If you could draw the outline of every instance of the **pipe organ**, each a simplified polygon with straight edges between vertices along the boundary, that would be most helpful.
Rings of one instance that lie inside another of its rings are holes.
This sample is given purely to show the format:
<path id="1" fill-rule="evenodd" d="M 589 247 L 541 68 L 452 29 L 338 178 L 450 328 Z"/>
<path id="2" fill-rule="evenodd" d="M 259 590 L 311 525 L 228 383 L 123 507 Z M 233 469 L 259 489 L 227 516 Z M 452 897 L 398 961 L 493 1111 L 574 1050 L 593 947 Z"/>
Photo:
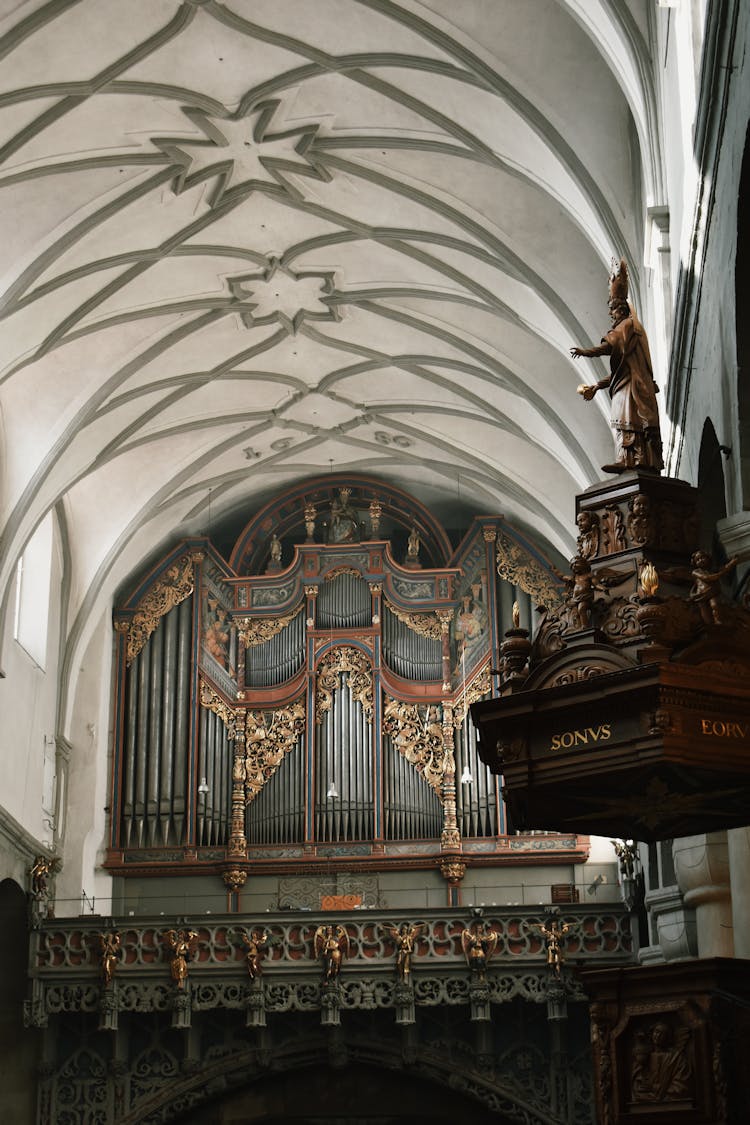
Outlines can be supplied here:
<path id="1" fill-rule="evenodd" d="M 406 494 L 369 478 L 329 477 L 300 485 L 267 505 L 242 529 L 228 560 L 206 539 L 183 541 L 133 587 L 114 610 L 118 636 L 111 839 L 106 867 L 117 874 L 183 871 L 294 870 L 337 856 L 356 855 L 363 865 L 430 864 L 493 848 L 508 830 L 497 780 L 480 760 L 468 705 L 497 691 L 496 652 L 517 604 L 520 617 L 531 622 L 533 602 L 553 603 L 559 596 L 558 584 L 534 546 L 500 517 L 476 518 L 456 549 L 431 513 Z"/>

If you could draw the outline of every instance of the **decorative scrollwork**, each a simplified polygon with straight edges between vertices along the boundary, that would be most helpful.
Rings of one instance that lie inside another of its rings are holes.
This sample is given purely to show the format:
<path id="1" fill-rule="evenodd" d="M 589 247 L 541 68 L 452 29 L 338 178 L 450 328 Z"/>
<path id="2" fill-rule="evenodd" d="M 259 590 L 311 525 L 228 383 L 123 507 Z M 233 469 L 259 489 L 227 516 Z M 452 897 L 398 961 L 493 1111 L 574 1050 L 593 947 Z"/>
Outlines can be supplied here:
<path id="1" fill-rule="evenodd" d="M 200 702 L 202 706 L 216 714 L 225 724 L 227 728 L 227 733 L 230 740 L 234 739 L 242 729 L 243 710 L 236 710 L 226 703 L 206 681 L 200 680 Z"/>
<path id="2" fill-rule="evenodd" d="M 443 800 L 442 785 L 448 757 L 444 746 L 442 725 L 437 708 L 433 705 L 422 706 L 386 697 L 383 720 L 383 731 L 391 737 L 396 748 L 416 769 Z"/>
<path id="3" fill-rule="evenodd" d="M 154 583 L 139 603 L 130 622 L 118 622 L 115 627 L 120 631 L 127 631 L 127 642 L 126 663 L 128 667 L 142 650 L 164 615 L 191 595 L 194 589 L 194 562 L 200 561 L 200 556 L 190 551 L 166 569 L 165 573 Z"/>
<path id="4" fill-rule="evenodd" d="M 353 699 L 361 704 L 368 722 L 372 722 L 373 708 L 373 693 L 371 664 L 367 657 L 361 650 L 345 645 L 331 650 L 319 663 L 317 677 L 316 710 L 316 722 L 321 724 L 324 714 L 332 708 L 333 694 L 341 685 L 341 678 L 345 673 L 348 677 L 349 688 Z"/>
<path id="5" fill-rule="evenodd" d="M 455 701 L 452 719 L 454 727 L 458 728 L 462 726 L 470 705 L 482 699 L 491 692 L 491 674 L 490 663 L 487 662 L 477 677 L 476 676 L 461 694 L 460 698 Z"/>
<path id="6" fill-rule="evenodd" d="M 239 641 L 245 649 L 262 644 L 275 636 L 290 624 L 300 610 L 296 610 L 292 613 L 278 618 L 254 618 L 246 617 L 238 621 L 238 637 Z"/>
<path id="7" fill-rule="evenodd" d="M 386 601 L 387 607 L 394 616 L 411 630 L 419 635 L 435 640 L 440 639 L 442 632 L 441 622 L 435 613 L 409 613 L 399 609 L 392 602 Z"/>
<path id="8" fill-rule="evenodd" d="M 325 583 L 331 581 L 340 576 L 345 575 L 361 578 L 362 576 L 361 572 L 354 567 L 346 565 L 341 565 L 334 568 L 327 572 L 324 579 Z"/>
<path id="9" fill-rule="evenodd" d="M 305 704 L 302 698 L 290 705 L 271 711 L 251 711 L 247 713 L 245 734 L 246 746 L 244 760 L 244 770 L 245 804 L 251 803 L 276 771 L 286 755 L 295 747 L 305 728 Z"/>
<path id="10" fill-rule="evenodd" d="M 539 604 L 553 609 L 560 604 L 564 593 L 561 587 L 554 582 L 551 576 L 532 555 L 500 530 L 498 537 L 496 551 L 496 566 L 498 575 L 508 581 L 519 586 Z"/>

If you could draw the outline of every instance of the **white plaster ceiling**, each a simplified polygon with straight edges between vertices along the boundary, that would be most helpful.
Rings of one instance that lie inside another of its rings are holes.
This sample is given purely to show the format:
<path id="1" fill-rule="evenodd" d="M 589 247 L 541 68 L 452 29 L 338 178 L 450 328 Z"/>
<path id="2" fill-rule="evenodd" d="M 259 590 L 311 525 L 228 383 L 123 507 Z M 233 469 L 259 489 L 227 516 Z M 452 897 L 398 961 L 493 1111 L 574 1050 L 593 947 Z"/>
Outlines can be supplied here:
<path id="1" fill-rule="evenodd" d="M 501 513 L 559 551 L 570 551 L 573 495 L 598 478 L 612 447 L 603 404 L 583 405 L 574 387 L 597 368 L 574 365 L 567 348 L 599 338 L 606 323 L 606 275 L 612 253 L 629 257 L 637 300 L 643 237 L 637 218 L 659 193 L 647 46 L 648 4 L 643 0 L 0 0 L 0 185 L 3 263 L 0 344 L 3 455 L 0 590 L 5 592 L 25 542 L 49 508 L 56 508 L 66 532 L 68 662 L 101 604 L 126 574 L 174 533 L 205 531 L 209 499 L 214 523 L 312 472 L 366 470 L 413 492 L 453 526 L 457 510 Z"/>

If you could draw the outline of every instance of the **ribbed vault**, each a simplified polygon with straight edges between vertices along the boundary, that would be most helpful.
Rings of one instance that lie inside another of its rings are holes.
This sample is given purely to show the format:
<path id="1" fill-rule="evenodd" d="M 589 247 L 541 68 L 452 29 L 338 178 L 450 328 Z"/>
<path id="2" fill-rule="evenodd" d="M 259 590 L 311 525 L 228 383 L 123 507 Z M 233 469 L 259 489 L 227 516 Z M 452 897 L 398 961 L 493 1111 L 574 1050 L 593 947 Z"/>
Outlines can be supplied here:
<path id="1" fill-rule="evenodd" d="M 613 252 L 629 258 L 638 303 L 644 233 L 634 217 L 661 198 L 659 154 L 652 149 L 656 108 L 647 65 L 648 3 L 534 0 L 533 7 L 508 0 L 7 0 L 0 7 L 0 174 L 5 272 L 0 289 L 0 387 L 4 451 L 0 585 L 6 610 L 17 558 L 45 513 L 56 510 L 66 541 L 64 676 L 68 674 L 116 584 L 171 535 L 203 532 L 209 520 L 252 511 L 282 486 L 327 470 L 366 472 L 412 492 L 450 526 L 458 509 L 503 513 L 555 550 L 569 551 L 572 494 L 596 479 L 611 442 L 600 404 L 586 410 L 574 392 L 582 374 L 567 355 L 570 344 L 599 338 L 605 322 L 605 276 Z"/>

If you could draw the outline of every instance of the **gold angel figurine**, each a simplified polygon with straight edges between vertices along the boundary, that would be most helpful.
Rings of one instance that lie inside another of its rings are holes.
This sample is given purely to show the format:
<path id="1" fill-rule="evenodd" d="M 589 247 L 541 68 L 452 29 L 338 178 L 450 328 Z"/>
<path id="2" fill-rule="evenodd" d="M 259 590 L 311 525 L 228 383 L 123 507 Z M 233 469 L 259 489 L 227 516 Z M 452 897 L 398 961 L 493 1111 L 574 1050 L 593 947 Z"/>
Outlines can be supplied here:
<path id="1" fill-rule="evenodd" d="M 403 983 L 407 983 L 411 972 L 411 961 L 415 951 L 416 938 L 426 929 L 425 924 L 414 924 L 404 922 L 398 927 L 385 922 L 381 927 L 393 940 L 396 948 L 396 970 L 399 978 Z"/>
<path id="2" fill-rule="evenodd" d="M 497 947 L 499 935 L 496 931 L 487 928 L 484 922 L 480 921 L 473 924 L 473 929 L 465 928 L 461 935 L 461 945 L 470 970 L 480 980 L 484 980 L 489 963 Z"/>
<path id="3" fill-rule="evenodd" d="M 316 929 L 314 937 L 314 951 L 316 958 L 322 960 L 324 968 L 324 981 L 328 983 L 336 979 L 339 975 L 343 959 L 349 956 L 349 939 L 346 930 L 340 925 L 322 925 Z"/>
<path id="4" fill-rule="evenodd" d="M 101 960 L 102 975 L 105 985 L 109 986 L 114 976 L 120 955 L 121 945 L 121 940 L 119 932 L 105 932 L 94 935 L 97 941 Z"/>
<path id="5" fill-rule="evenodd" d="M 170 969 L 172 978 L 179 989 L 183 989 L 188 973 L 188 961 L 192 958 L 193 944 L 198 935 L 193 929 L 176 931 L 171 929 L 162 933 L 162 939 L 171 951 L 171 958 Z"/>
<path id="6" fill-rule="evenodd" d="M 553 920 L 549 926 L 541 924 L 534 927 L 545 938 L 547 957 L 547 964 L 554 973 L 556 977 L 560 977 L 561 967 L 565 960 L 562 940 L 571 928 L 569 923 L 560 924 L 557 920 Z"/>
<path id="7" fill-rule="evenodd" d="M 241 936 L 246 949 L 245 959 L 250 979 L 253 980 L 262 974 L 261 953 L 269 947 L 269 935 L 265 929 L 260 933 L 254 929 L 249 935 L 246 930 L 241 930 Z"/>

